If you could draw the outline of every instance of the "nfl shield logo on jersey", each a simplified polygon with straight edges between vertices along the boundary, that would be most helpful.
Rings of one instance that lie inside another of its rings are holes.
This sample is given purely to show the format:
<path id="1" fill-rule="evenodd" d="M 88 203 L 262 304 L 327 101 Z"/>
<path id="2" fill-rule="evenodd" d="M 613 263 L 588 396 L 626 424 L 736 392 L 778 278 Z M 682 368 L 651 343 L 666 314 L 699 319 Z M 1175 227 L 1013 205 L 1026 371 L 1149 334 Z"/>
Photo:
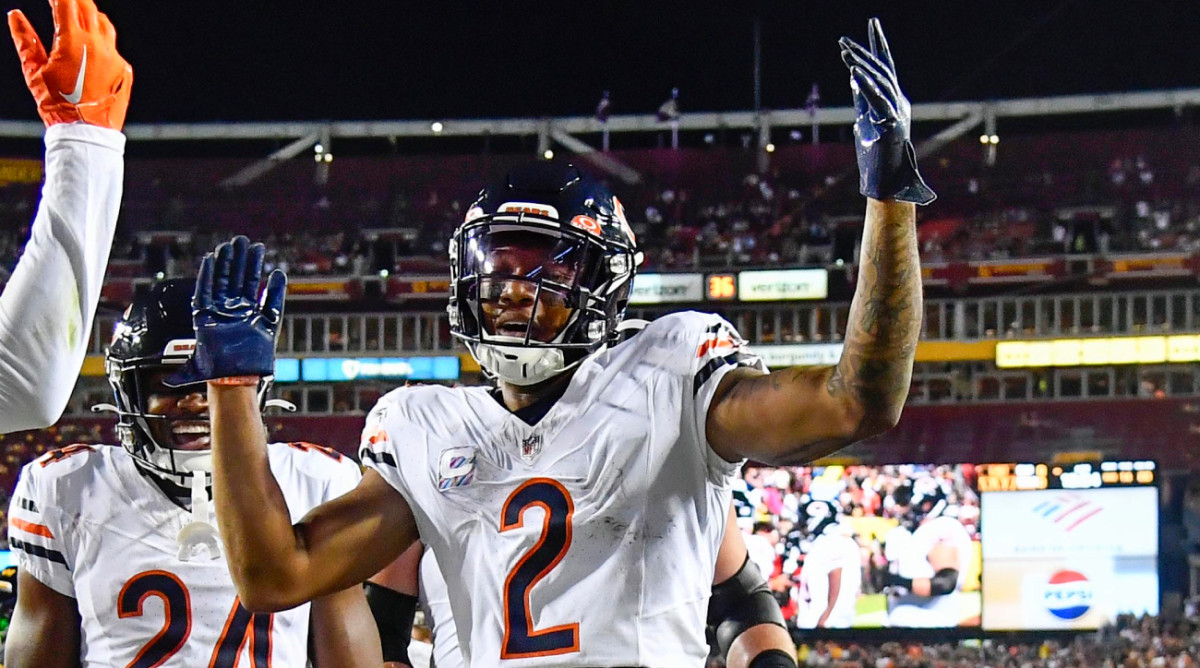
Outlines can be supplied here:
<path id="1" fill-rule="evenodd" d="M 542 449 L 542 434 L 534 434 L 522 440 L 520 454 L 523 461 L 528 464 L 532 462 L 540 453 Z"/>

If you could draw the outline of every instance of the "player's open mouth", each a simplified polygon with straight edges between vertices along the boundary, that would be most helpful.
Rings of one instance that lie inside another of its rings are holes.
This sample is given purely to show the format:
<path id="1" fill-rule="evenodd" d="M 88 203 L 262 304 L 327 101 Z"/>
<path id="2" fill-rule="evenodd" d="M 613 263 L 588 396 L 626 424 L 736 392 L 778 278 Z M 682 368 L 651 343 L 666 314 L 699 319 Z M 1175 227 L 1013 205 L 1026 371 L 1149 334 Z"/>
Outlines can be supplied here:
<path id="1" fill-rule="evenodd" d="M 497 332 L 499 334 L 514 336 L 524 336 L 528 329 L 528 321 L 514 320 L 498 325 Z"/>
<path id="2" fill-rule="evenodd" d="M 200 449 L 208 447 L 211 442 L 209 422 L 189 421 L 175 424 L 171 430 L 174 446 L 179 449 Z"/>

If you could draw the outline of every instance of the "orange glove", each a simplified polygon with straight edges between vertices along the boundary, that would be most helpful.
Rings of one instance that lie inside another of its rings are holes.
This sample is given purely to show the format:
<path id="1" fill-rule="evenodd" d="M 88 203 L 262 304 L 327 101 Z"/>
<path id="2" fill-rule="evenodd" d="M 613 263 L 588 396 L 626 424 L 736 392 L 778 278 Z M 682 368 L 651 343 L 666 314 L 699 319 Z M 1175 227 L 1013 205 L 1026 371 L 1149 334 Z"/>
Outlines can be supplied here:
<path id="1" fill-rule="evenodd" d="M 43 44 L 26 17 L 19 9 L 7 13 L 10 31 L 19 56 L 27 85 L 37 102 L 39 114 L 47 127 L 60 123 L 82 122 L 118 130 L 122 130 L 128 106 L 133 76 L 132 68 L 117 51 L 115 29 L 107 17 L 99 11 L 92 0 L 50 0 L 55 24 L 54 41 L 48 58 Z"/>

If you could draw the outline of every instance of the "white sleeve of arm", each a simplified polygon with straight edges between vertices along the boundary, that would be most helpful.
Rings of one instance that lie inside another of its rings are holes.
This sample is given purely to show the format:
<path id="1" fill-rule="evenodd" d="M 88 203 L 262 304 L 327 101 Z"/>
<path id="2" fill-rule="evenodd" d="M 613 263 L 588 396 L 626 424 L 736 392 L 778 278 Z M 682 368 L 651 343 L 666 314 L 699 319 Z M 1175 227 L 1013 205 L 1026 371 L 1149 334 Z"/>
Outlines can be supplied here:
<path id="1" fill-rule="evenodd" d="M 125 136 L 118 131 L 80 123 L 52 125 L 46 132 L 45 182 L 30 238 L 12 276 L 0 297 L 0 433 L 46 427 L 56 422 L 64 410 L 81 369 L 108 261 L 122 194 Z"/>

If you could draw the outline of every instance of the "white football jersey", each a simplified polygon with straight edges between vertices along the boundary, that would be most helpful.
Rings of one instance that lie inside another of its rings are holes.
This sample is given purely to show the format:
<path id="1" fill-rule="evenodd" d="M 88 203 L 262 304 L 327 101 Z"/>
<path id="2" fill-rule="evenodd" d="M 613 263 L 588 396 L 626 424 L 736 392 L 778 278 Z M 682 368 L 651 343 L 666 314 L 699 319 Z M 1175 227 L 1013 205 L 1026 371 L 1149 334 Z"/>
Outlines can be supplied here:
<path id="1" fill-rule="evenodd" d="M 797 615 L 797 626 L 801 628 L 816 628 L 818 622 L 828 605 L 829 587 L 829 573 L 841 568 L 840 587 L 833 608 L 824 626 L 828 628 L 847 628 L 853 625 L 857 598 L 862 589 L 862 561 L 858 543 L 838 526 L 830 526 L 810 544 L 801 569 L 799 607 Z"/>
<path id="2" fill-rule="evenodd" d="M 484 388 L 408 387 L 386 394 L 368 416 L 361 454 L 412 506 L 423 542 L 432 548 L 443 571 L 464 657 L 470 666 L 703 666 L 708 651 L 704 634 L 707 604 L 730 501 L 730 486 L 742 463 L 725 461 L 710 449 L 705 436 L 706 412 L 718 383 L 727 371 L 739 366 L 762 367 L 730 325 L 717 316 L 688 312 L 661 317 L 632 338 L 583 361 L 558 402 L 532 427 L 504 407 Z"/>
<path id="3" fill-rule="evenodd" d="M 464 668 L 464 663 L 452 614 L 448 589 L 432 549 L 425 546 L 419 565 L 419 599 L 425 614 L 427 624 L 431 630 L 433 641 L 433 664 L 438 668 Z"/>
<path id="4" fill-rule="evenodd" d="M 81 665 L 85 668 L 162 666 L 166 668 L 304 666 L 307 660 L 308 604 L 275 614 L 251 614 L 240 606 L 223 554 L 212 560 L 205 553 L 188 561 L 179 561 L 177 536 L 192 516 L 167 498 L 155 484 L 139 472 L 132 457 L 121 447 L 77 445 L 44 455 L 24 467 L 11 503 L 9 525 L 10 545 L 18 554 L 19 567 L 58 593 L 77 599 L 82 621 Z M 282 489 L 294 522 L 314 506 L 351 490 L 361 477 L 355 462 L 333 451 L 306 444 L 269 444 L 270 466 Z"/>
<path id="5" fill-rule="evenodd" d="M 947 595 L 923 597 L 911 593 L 889 597 L 889 625 L 900 627 L 953 627 L 958 625 L 961 615 L 960 590 L 967 576 L 972 556 L 972 541 L 966 530 L 957 519 L 943 516 L 926 520 L 909 536 L 903 536 L 898 542 L 900 549 L 888 552 L 888 559 L 896 562 L 897 571 L 900 576 L 912 579 L 932 577 L 936 574 L 928 557 L 935 545 L 946 542 L 956 549 L 958 561 L 958 580 L 955 591 Z M 889 532 L 887 538 L 890 543 L 893 532 L 905 531 L 899 527 Z"/>

